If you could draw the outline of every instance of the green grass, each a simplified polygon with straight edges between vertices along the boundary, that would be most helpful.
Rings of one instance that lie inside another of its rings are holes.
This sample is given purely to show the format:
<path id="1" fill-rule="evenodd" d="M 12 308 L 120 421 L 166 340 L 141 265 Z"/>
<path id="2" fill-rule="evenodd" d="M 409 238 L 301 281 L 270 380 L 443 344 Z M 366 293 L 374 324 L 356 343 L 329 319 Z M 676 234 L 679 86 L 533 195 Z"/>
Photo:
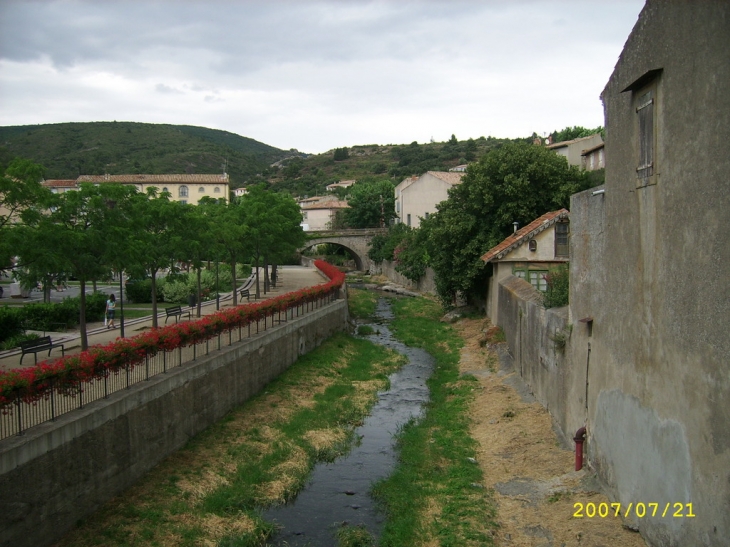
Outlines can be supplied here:
<path id="1" fill-rule="evenodd" d="M 350 288 L 348 291 L 348 300 L 349 312 L 352 317 L 356 319 L 370 319 L 374 316 L 379 296 L 375 292 L 366 290 L 354 289 Z"/>
<path id="2" fill-rule="evenodd" d="M 206 544 L 251 547 L 262 545 L 274 531 L 274 526 L 261 519 L 260 508 L 291 500 L 304 486 L 314 463 L 328 461 L 348 452 L 352 444 L 354 427 L 362 423 L 376 397 L 377 391 L 387 386 L 387 375 L 402 365 L 406 359 L 383 347 L 341 333 L 327 340 L 317 349 L 302 357 L 258 395 L 197 436 L 182 449 L 151 472 L 135 487 L 110 503 L 99 513 L 61 542 L 62 546 L 115 545 L 201 545 Z M 328 442 L 317 442 L 313 434 L 335 432 Z M 243 520 L 249 524 L 245 531 L 235 528 Z M 380 381 L 368 387 L 358 387 L 372 380 Z"/>
<path id="3" fill-rule="evenodd" d="M 493 544 L 489 530 L 495 527 L 496 508 L 488 490 L 476 487 L 483 480 L 480 468 L 468 459 L 476 456 L 476 442 L 469 435 L 469 405 L 472 400 L 476 380 L 470 376 L 460 377 L 458 371 L 459 349 L 463 343 L 450 326 L 439 322 L 442 311 L 437 304 L 422 298 L 398 300 L 394 302 L 395 319 L 391 327 L 397 338 L 411 346 L 425 348 L 436 360 L 436 368 L 428 383 L 432 395 L 425 416 L 418 422 L 411 422 L 402 429 L 398 439 L 400 454 L 398 466 L 392 475 L 374 486 L 373 493 L 387 511 L 386 525 L 380 542 L 381 547 L 397 547 L 405 545 L 434 544 L 445 546 L 479 546 Z"/>

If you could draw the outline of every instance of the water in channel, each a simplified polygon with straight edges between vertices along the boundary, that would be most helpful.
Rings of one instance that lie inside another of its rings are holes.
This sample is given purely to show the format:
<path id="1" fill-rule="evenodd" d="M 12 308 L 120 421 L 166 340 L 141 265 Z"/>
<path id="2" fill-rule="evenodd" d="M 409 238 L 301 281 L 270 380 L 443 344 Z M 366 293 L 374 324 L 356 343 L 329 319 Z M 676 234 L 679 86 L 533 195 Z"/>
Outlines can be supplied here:
<path id="1" fill-rule="evenodd" d="M 377 333 L 366 338 L 403 354 L 408 358 L 408 363 L 389 377 L 391 389 L 380 393 L 371 413 L 360 427 L 355 429 L 355 439 L 359 440 L 348 454 L 330 463 L 320 463 L 315 466 L 308 483 L 292 503 L 267 510 L 263 515 L 266 520 L 277 524 L 282 529 L 268 544 L 277 546 L 326 547 L 337 545 L 336 530 L 340 525 L 363 526 L 375 537 L 379 536 L 385 516 L 377 510 L 368 493 L 372 484 L 390 475 L 397 460 L 394 436 L 401 426 L 413 418 L 419 417 L 429 397 L 426 381 L 432 372 L 434 365 L 433 358 L 423 350 L 406 346 L 394 339 L 386 324 L 393 316 L 388 299 L 382 298 L 377 302 L 376 323 L 370 325 Z"/>

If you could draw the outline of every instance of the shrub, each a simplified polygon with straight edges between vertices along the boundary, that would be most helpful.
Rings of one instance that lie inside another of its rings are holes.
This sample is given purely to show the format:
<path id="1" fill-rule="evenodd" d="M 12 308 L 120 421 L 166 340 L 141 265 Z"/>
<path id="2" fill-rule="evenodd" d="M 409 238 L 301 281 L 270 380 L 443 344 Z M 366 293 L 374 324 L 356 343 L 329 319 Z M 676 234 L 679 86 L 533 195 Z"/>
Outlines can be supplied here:
<path id="1" fill-rule="evenodd" d="M 547 289 L 543 299 L 543 303 L 546 308 L 567 306 L 569 302 L 569 270 L 567 266 L 562 265 L 551 270 L 545 277 L 547 284 Z"/>
<path id="2" fill-rule="evenodd" d="M 126 295 L 128 300 L 135 303 L 152 303 L 152 279 L 145 279 L 143 280 L 131 280 L 126 283 Z M 164 284 L 158 282 L 157 301 L 162 303 L 163 299 L 163 294 L 160 286 Z"/>
<path id="3" fill-rule="evenodd" d="M 9 350 L 20 346 L 21 343 L 27 341 L 39 338 L 38 334 L 17 334 L 13 336 L 6 339 L 2 342 L 0 342 L 0 351 Z"/>
<path id="4" fill-rule="evenodd" d="M 23 318 L 21 314 L 22 310 L 21 308 L 12 308 L 8 306 L 0 307 L 0 342 L 9 339 L 23 332 Z"/>

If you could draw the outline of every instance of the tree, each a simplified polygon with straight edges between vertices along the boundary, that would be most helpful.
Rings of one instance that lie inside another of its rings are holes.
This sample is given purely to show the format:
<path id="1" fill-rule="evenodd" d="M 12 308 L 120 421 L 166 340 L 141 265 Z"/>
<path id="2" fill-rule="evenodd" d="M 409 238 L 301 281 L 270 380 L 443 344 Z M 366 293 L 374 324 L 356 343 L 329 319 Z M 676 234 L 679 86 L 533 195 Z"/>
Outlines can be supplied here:
<path id="1" fill-rule="evenodd" d="M 133 269 L 138 274 L 150 274 L 152 286 L 152 328 L 158 328 L 157 313 L 157 273 L 164 268 L 174 266 L 175 259 L 179 254 L 179 249 L 183 243 L 180 229 L 184 219 L 182 211 L 183 204 L 169 199 L 169 194 L 164 192 L 158 197 L 154 188 L 149 188 L 147 198 L 136 200 L 137 208 L 134 215 L 137 220 L 137 235 L 139 239 L 139 255 L 137 255 Z"/>
<path id="2" fill-rule="evenodd" d="M 395 217 L 395 197 L 393 184 L 386 179 L 374 182 L 361 182 L 352 186 L 348 203 L 351 207 L 345 211 L 345 220 L 350 227 L 357 228 L 384 227 L 389 225 L 391 219 Z"/>
<path id="3" fill-rule="evenodd" d="M 458 292 L 473 299 L 482 296 L 485 290 L 487 270 L 480 259 L 481 255 L 508 236 L 513 231 L 513 221 L 523 226 L 543 214 L 569 205 L 570 195 L 589 187 L 587 176 L 577 168 L 569 165 L 564 158 L 545 148 L 525 143 L 510 143 L 483 156 L 478 163 L 471 165 L 461 184 L 452 188 L 446 201 L 437 206 L 438 212 L 422 222 L 421 229 L 426 230 L 429 261 L 436 274 L 437 291 L 445 304 L 450 304 Z"/>
<path id="4" fill-rule="evenodd" d="M 256 268 L 256 298 L 260 298 L 260 283 L 258 267 L 263 264 L 265 269 L 271 261 L 279 261 L 292 254 L 295 250 L 303 245 L 306 237 L 301 227 L 302 217 L 300 208 L 292 197 L 286 194 L 267 191 L 263 185 L 250 187 L 249 193 L 242 197 L 240 202 L 244 212 L 244 220 L 247 231 L 247 240 L 251 246 Z M 266 275 L 264 290 L 268 289 L 268 275 Z"/>
<path id="5" fill-rule="evenodd" d="M 15 226 L 27 223 L 37 217 L 44 206 L 48 204 L 51 197 L 51 192 L 41 185 L 44 168 L 26 159 L 14 159 L 0 173 L 0 272 L 11 266 L 11 259 L 17 247 L 11 234 L 11 229 Z"/>
<path id="6" fill-rule="evenodd" d="M 349 158 L 349 152 L 347 147 L 342 147 L 344 148 L 336 148 L 334 152 L 334 156 L 333 157 L 334 161 L 343 161 Z"/>
<path id="7" fill-rule="evenodd" d="M 41 280 L 48 284 L 48 278 L 60 272 L 68 272 L 80 280 L 80 315 L 79 319 L 82 351 L 88 348 L 86 325 L 86 282 L 108 276 L 112 268 L 108 260 L 111 248 L 120 241 L 119 237 L 130 225 L 117 204 L 128 199 L 135 189 L 112 184 L 97 186 L 83 183 L 78 190 L 62 193 L 53 201 L 50 210 L 36 216 L 33 221 L 22 227 L 20 232 L 24 243 L 19 250 L 19 267 L 25 270 L 30 279 Z"/>
<path id="8" fill-rule="evenodd" d="M 555 131 L 550 135 L 555 143 L 586 137 L 598 133 L 603 134 L 604 128 L 600 126 L 594 129 L 590 129 L 580 126 L 575 126 L 571 127 L 569 126 L 560 131 Z"/>

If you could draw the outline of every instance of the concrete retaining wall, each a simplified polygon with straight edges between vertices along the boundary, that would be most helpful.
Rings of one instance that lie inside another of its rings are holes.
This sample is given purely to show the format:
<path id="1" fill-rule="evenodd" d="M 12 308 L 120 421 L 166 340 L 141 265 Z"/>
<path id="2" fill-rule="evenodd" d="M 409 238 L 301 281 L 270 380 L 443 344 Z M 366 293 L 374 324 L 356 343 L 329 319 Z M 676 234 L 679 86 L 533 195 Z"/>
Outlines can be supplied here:
<path id="1" fill-rule="evenodd" d="M 513 359 L 514 368 L 521 376 L 539 402 L 548 409 L 555 419 L 565 440 L 568 436 L 568 420 L 566 404 L 569 399 L 569 371 L 565 355 L 571 331 L 568 325 L 568 307 L 548 309 L 542 307 L 540 294 L 531 284 L 520 278 L 509 276 L 499 283 L 499 295 L 498 324 L 504 331 Z M 562 337 L 566 343 L 563 347 L 557 340 Z"/>
<path id="2" fill-rule="evenodd" d="M 395 263 L 391 261 L 382 261 L 379 265 L 372 264 L 370 268 L 370 273 L 383 275 L 393 282 L 409 289 L 425 293 L 436 294 L 435 272 L 431 268 L 427 268 L 424 276 L 417 282 L 413 282 L 395 270 Z"/>
<path id="3" fill-rule="evenodd" d="M 172 452 L 184 446 L 192 437 L 222 418 L 225 414 L 251 397 L 303 355 L 347 325 L 347 302 L 339 300 L 320 309 L 262 333 L 256 337 L 163 374 L 76 411 L 66 414 L 59 419 L 31 429 L 23 436 L 4 440 L 0 445 L 0 545 L 36 547 L 53 543 L 78 521 L 96 510 L 105 502 L 129 487 Z"/>

